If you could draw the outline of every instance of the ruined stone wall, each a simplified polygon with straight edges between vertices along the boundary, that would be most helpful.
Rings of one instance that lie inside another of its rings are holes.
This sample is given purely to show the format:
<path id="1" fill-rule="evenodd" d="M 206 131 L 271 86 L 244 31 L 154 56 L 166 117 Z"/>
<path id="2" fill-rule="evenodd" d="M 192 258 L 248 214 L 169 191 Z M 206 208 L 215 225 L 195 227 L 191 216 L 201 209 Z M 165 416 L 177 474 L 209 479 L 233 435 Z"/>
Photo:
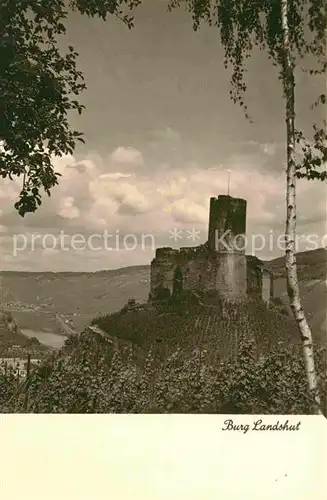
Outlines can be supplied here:
<path id="1" fill-rule="evenodd" d="M 274 280 L 275 278 L 273 273 L 271 273 L 270 276 L 270 297 L 271 301 L 273 299 L 275 295 L 273 294 L 275 293 L 274 290 Z"/>
<path id="2" fill-rule="evenodd" d="M 207 255 L 204 247 L 196 247 L 192 248 L 186 247 L 179 250 L 175 250 L 171 248 L 165 248 L 157 249 L 156 253 L 156 257 L 151 264 L 151 282 L 150 297 L 154 297 L 156 290 L 160 287 L 167 288 L 172 295 L 174 288 L 174 282 L 178 268 L 182 276 L 182 285 L 184 290 L 196 290 L 203 286 L 206 281 Z"/>
<path id="3" fill-rule="evenodd" d="M 268 304 L 273 297 L 274 291 L 274 278 L 272 273 L 268 270 L 264 268 L 264 263 L 256 257 L 252 256 L 247 256 L 247 292 L 248 296 L 253 297 L 258 297 Z"/>
<path id="4" fill-rule="evenodd" d="M 151 264 L 151 285 L 150 298 L 154 298 L 159 287 L 166 288 L 172 294 L 174 290 L 174 280 L 178 268 L 182 278 L 182 286 L 183 290 L 196 291 L 219 291 L 221 295 L 234 300 L 246 297 L 246 255 L 229 253 L 220 254 L 213 252 L 202 251 L 197 248 L 193 249 L 188 249 L 182 248 L 181 250 L 163 249 L 157 249 L 156 257 Z"/>
<path id="5" fill-rule="evenodd" d="M 201 265 L 202 263 L 200 258 L 195 258 L 185 261 L 180 267 L 182 272 L 183 278 L 183 290 L 197 290 L 200 286 L 202 275 L 202 269 Z"/>
<path id="6" fill-rule="evenodd" d="M 223 296 L 229 299 L 233 300 L 246 299 L 247 280 L 247 268 L 245 255 L 233 253 L 222 253 L 217 256 L 216 286 L 216 290 Z"/>
<path id="7" fill-rule="evenodd" d="M 173 290 L 173 285 L 174 273 L 176 266 L 176 255 L 178 251 L 168 247 L 166 248 L 161 248 L 157 249 L 156 254 L 156 258 L 152 260 L 151 264 L 150 277 L 151 275 L 150 282 L 151 282 L 150 289 L 150 298 L 153 298 L 157 289 L 160 287 L 168 288 L 171 294 Z"/>
<path id="8" fill-rule="evenodd" d="M 198 291 L 217 291 L 223 296 L 232 300 L 243 299 L 247 296 L 260 298 L 268 304 L 273 296 L 273 276 L 263 268 L 259 259 L 253 257 L 235 253 L 200 252 L 195 249 L 186 249 L 176 250 L 165 248 L 157 250 L 156 258 L 151 262 L 151 285 L 150 298 L 153 298 L 158 287 L 167 288 L 172 295 L 174 288 L 174 281 L 176 277 L 177 267 L 182 278 L 182 289 Z"/>
<path id="9" fill-rule="evenodd" d="M 255 298 L 262 298 L 262 288 L 263 284 L 262 277 L 262 263 L 257 257 L 253 256 L 247 256 L 247 292 L 248 296 Z"/>
<path id="10" fill-rule="evenodd" d="M 264 269 L 262 271 L 262 300 L 268 304 L 269 304 L 271 300 L 273 297 L 274 292 L 273 285 L 273 275 L 268 270 Z"/>

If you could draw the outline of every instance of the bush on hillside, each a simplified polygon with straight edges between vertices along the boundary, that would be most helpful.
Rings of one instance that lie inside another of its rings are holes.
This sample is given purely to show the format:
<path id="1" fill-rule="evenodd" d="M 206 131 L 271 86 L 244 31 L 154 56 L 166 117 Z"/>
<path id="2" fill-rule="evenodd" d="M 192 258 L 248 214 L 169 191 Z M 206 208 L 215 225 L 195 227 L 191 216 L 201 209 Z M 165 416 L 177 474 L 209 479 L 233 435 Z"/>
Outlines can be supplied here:
<path id="1" fill-rule="evenodd" d="M 166 287 L 162 286 L 159 286 L 153 291 L 152 296 L 152 300 L 166 300 L 170 298 L 171 294 L 170 290 Z"/>
<path id="2" fill-rule="evenodd" d="M 28 347 L 29 345 L 33 346 L 34 345 L 39 345 L 41 344 L 39 340 L 35 337 L 30 337 L 28 341 L 27 342 Z"/>
<path id="3" fill-rule="evenodd" d="M 164 362 L 159 362 L 152 347 L 143 362 L 137 361 L 132 346 L 126 349 L 114 348 L 100 337 L 81 334 L 77 348 L 70 348 L 64 357 L 35 369 L 31 375 L 28 388 L 29 404 L 28 411 L 39 413 L 192 413 L 310 414 L 310 405 L 301 350 L 297 347 L 289 348 L 279 347 L 267 355 L 258 356 L 255 344 L 244 337 L 240 338 L 238 357 L 214 363 L 210 361 L 210 354 L 199 345 L 186 355 L 184 351 L 178 348 L 167 357 Z M 12 382 L 9 388 L 0 390 L 0 403 L 3 411 L 23 411 L 21 394 L 14 395 L 16 388 Z M 326 349 L 319 349 L 315 352 L 321 394 L 325 396 L 326 382 Z M 6 387 L 3 376 L 0 376 L 0 388 Z"/>
<path id="4" fill-rule="evenodd" d="M 9 365 L 4 361 L 0 361 L 0 412 L 16 412 L 16 404 L 20 405 L 21 402 L 19 394 L 22 387 L 21 380 L 18 367 L 16 366 Z"/>
<path id="5" fill-rule="evenodd" d="M 281 297 L 275 297 L 271 299 L 270 307 L 272 310 L 277 312 L 286 316 L 290 316 L 290 315 L 289 311 L 284 303 L 280 298 Z"/>

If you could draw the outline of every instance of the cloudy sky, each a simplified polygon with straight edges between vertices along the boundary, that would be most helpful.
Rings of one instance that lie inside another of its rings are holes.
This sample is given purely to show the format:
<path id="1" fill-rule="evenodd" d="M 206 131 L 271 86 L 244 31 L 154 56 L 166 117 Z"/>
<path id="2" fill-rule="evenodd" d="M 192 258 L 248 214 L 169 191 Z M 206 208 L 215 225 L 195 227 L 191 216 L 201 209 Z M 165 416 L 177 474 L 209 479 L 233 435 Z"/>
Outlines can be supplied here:
<path id="1" fill-rule="evenodd" d="M 222 62 L 223 52 L 215 30 L 204 27 L 197 33 L 193 33 L 190 15 L 180 10 L 166 14 L 166 3 L 161 0 L 147 0 L 137 12 L 135 28 L 131 31 L 115 20 L 105 22 L 73 15 L 68 19 L 66 43 L 73 45 L 80 54 L 79 64 L 85 76 L 88 88 L 81 98 L 87 109 L 81 117 L 72 115 L 71 124 L 85 134 L 86 145 L 78 146 L 75 155 L 54 160 L 56 170 L 62 174 L 60 184 L 37 212 L 21 219 L 12 208 L 21 185 L 3 181 L 0 221 L 2 255 L 1 268 L 12 270 L 53 270 L 92 271 L 148 263 L 153 258 L 155 246 L 188 246 L 206 241 L 209 198 L 227 192 L 228 169 L 231 173 L 231 194 L 248 199 L 247 237 L 249 252 L 267 260 L 281 254 L 275 239 L 284 232 L 285 127 L 282 95 L 275 70 L 262 53 L 255 53 L 248 67 L 247 80 L 248 84 L 247 103 L 254 123 L 250 124 L 244 117 L 242 110 L 229 99 L 229 72 L 224 69 Z M 326 190 L 324 184 L 301 181 L 298 185 L 298 231 L 303 238 L 300 249 L 326 244 Z M 309 108 L 310 103 L 325 90 L 323 80 L 311 80 L 303 71 L 297 74 L 297 111 L 298 125 L 308 131 L 316 117 Z M 170 236 L 175 228 L 180 230 L 177 242 Z M 315 243 L 308 243 L 308 235 L 315 235 Z"/>

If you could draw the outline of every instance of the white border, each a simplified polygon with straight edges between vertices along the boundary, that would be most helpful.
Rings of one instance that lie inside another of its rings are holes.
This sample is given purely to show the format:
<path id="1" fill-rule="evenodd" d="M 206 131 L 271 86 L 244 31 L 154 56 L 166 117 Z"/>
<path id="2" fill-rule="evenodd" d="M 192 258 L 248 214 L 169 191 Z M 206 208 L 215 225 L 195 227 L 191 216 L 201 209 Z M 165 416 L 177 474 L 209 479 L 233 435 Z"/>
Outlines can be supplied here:
<path id="1" fill-rule="evenodd" d="M 1 473 L 0 495 L 2 500 L 171 500 L 224 500 L 228 499 L 253 500 L 327 500 L 327 483 L 325 471 L 327 444 L 327 422 L 324 417 L 294 416 L 150 415 L 2 415 L 0 419 Z M 226 418 L 232 418 L 235 424 L 250 424 L 260 417 L 267 425 L 288 420 L 292 425 L 302 421 L 298 431 L 230 432 L 222 431 Z"/>

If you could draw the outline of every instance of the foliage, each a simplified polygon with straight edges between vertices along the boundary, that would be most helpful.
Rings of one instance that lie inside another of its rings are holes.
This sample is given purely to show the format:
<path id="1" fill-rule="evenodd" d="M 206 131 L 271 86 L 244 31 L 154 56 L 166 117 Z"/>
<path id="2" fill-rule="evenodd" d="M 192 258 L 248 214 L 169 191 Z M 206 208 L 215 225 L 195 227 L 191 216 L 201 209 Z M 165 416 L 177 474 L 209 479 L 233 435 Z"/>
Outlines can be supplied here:
<path id="1" fill-rule="evenodd" d="M 166 287 L 162 286 L 158 286 L 153 292 L 152 300 L 166 300 L 170 298 L 171 294 L 170 290 Z"/>
<path id="2" fill-rule="evenodd" d="M 82 337 L 78 354 L 74 353 L 65 361 L 61 360 L 46 374 L 39 369 L 31 377 L 28 391 L 30 412 L 75 413 L 222 413 L 305 414 L 310 413 L 310 403 L 304 374 L 302 357 L 300 351 L 281 348 L 265 356 L 257 357 L 256 350 L 251 342 L 245 341 L 240 343 L 239 358 L 237 362 L 231 359 L 216 364 L 206 363 L 206 352 L 196 347 L 189 357 L 179 350 L 174 351 L 163 363 L 158 364 L 150 349 L 142 367 L 137 366 L 132 354 L 128 356 L 119 350 L 112 352 L 109 346 L 101 346 L 101 355 L 97 343 Z M 2 411 L 14 411 L 9 405 L 4 403 L 15 388 L 12 383 L 6 393 L 1 392 Z M 326 351 L 317 349 L 318 359 L 318 368 L 323 375 L 326 368 Z M 17 411 L 24 411 L 23 406 L 17 407 L 17 401 L 24 401 L 19 394 L 12 401 Z M 326 378 L 321 377 L 320 387 L 326 389 Z M 6 387 L 3 382 L 0 377 L 0 387 Z"/>
<path id="3" fill-rule="evenodd" d="M 12 323 L 13 322 L 13 318 L 11 312 L 8 312 L 6 316 L 7 316 L 7 321 L 8 323 Z"/>
<path id="4" fill-rule="evenodd" d="M 66 22 L 69 8 L 82 14 L 107 20 L 108 16 L 115 16 L 131 29 L 134 20 L 132 14 L 142 0 L 54 0 L 50 2 L 43 0 L 2 0 L 0 7 L 0 175 L 4 178 L 22 178 L 22 187 L 19 198 L 15 206 L 21 216 L 35 211 L 41 203 L 43 190 L 49 195 L 53 187 L 58 184 L 60 174 L 53 169 L 53 157 L 73 152 L 77 141 L 83 141 L 83 134 L 71 128 L 68 121 L 69 111 L 81 113 L 84 107 L 76 98 L 86 87 L 83 76 L 76 66 L 77 53 L 71 45 L 66 55 L 61 54 L 58 47 L 58 39 L 66 33 Z M 183 4 L 192 13 L 194 28 L 197 29 L 203 20 L 218 28 L 225 53 L 224 63 L 233 67 L 230 97 L 243 107 L 248 118 L 248 110 L 244 100 L 246 85 L 244 80 L 245 64 L 255 46 L 266 51 L 275 65 L 281 66 L 282 58 L 281 41 L 280 0 L 263 0 L 257 1 L 235 0 L 171 0 L 169 6 L 170 10 Z M 317 66 L 308 70 L 312 75 L 321 74 L 326 70 L 325 43 L 326 10 L 323 0 L 291 0 L 289 18 L 292 51 L 299 60 L 311 55 Z M 297 130 L 297 141 L 302 151 L 302 157 L 297 166 L 297 176 L 312 179 L 326 179 L 325 163 L 327 158 L 326 139 L 326 128 L 314 125 L 312 140 L 308 140 L 302 131 Z M 313 105 L 326 105 L 326 95 L 321 94 Z"/>
<path id="5" fill-rule="evenodd" d="M 283 302 L 280 298 L 281 297 L 276 297 L 272 299 L 271 302 L 270 306 L 272 310 L 276 310 L 277 311 L 281 314 L 284 314 L 285 316 L 289 316 L 290 314 L 287 308 Z"/>
<path id="6" fill-rule="evenodd" d="M 17 367 L 7 366 L 5 362 L 2 361 L 0 364 L 0 405 L 2 406 L 7 403 L 13 407 L 13 402 L 12 397 L 16 394 L 19 381 L 19 375 Z M 5 411 L 5 406 L 3 408 Z"/>
<path id="7" fill-rule="evenodd" d="M 66 33 L 67 7 L 84 15 L 105 19 L 112 14 L 131 28 L 133 24 L 132 12 L 142 0 L 68 0 L 55 0 L 50 3 L 44 0 L 2 0 L 0 7 L 0 58 L 2 62 L 0 72 L 0 175 L 4 178 L 22 178 L 22 190 L 15 206 L 22 217 L 28 212 L 34 212 L 41 203 L 43 189 L 49 196 L 51 190 L 58 182 L 60 174 L 54 171 L 53 157 L 73 152 L 77 141 L 83 141 L 82 133 L 70 128 L 67 115 L 71 111 L 82 112 L 84 106 L 75 98 L 86 88 L 83 76 L 76 66 L 77 53 L 71 45 L 66 55 L 61 54 L 58 47 L 58 38 Z M 169 9 L 184 4 L 192 14 L 195 30 L 203 20 L 214 25 L 220 30 L 220 38 L 225 50 L 224 66 L 233 65 L 230 97 L 244 108 L 247 118 L 248 110 L 243 98 L 246 88 L 244 80 L 245 67 L 243 62 L 250 57 L 254 46 L 266 51 L 275 65 L 281 65 L 283 56 L 281 47 L 282 39 L 280 15 L 280 0 L 263 0 L 256 2 L 245 0 L 185 0 L 171 0 Z M 308 71 L 312 74 L 322 74 L 326 69 L 325 46 L 326 15 L 322 0 L 296 1 L 291 0 L 289 18 L 292 52 L 301 59 L 310 54 L 318 65 Z M 312 179 L 326 179 L 327 172 L 322 168 L 327 159 L 326 138 L 326 128 L 314 125 L 312 140 L 308 140 L 302 131 L 297 130 L 297 141 L 302 149 L 302 159 L 297 166 L 297 176 Z M 322 93 L 313 105 L 325 104 L 326 96 Z"/>
<path id="8" fill-rule="evenodd" d="M 39 413 L 259 413 L 285 414 L 310 413 L 310 404 L 300 346 L 296 343 L 282 342 L 276 331 L 284 324 L 283 338 L 287 340 L 290 323 L 264 306 L 246 305 L 243 309 L 251 309 L 247 317 L 237 305 L 223 303 L 214 316 L 215 307 L 202 307 L 202 314 L 197 310 L 193 318 L 188 314 L 182 317 L 160 311 L 160 322 L 156 324 L 153 312 L 145 322 L 143 314 L 140 325 L 152 327 L 154 334 L 150 339 L 146 333 L 141 336 L 137 318 L 140 313 L 132 312 L 114 316 L 110 325 L 112 336 L 122 327 L 121 341 L 115 346 L 104 336 L 86 331 L 77 337 L 70 337 L 55 359 L 49 358 L 39 367 L 32 371 L 28 385 L 28 411 Z M 17 384 L 10 384 L 0 401 L 2 411 L 24 411 L 24 386 L 17 392 Z M 316 353 L 320 389 L 326 394 L 326 349 L 318 347 Z M 267 342 L 262 338 L 275 335 L 274 343 Z M 126 337 L 133 337 L 133 327 L 135 342 L 126 341 Z M 220 333 L 216 329 L 217 321 L 220 316 Z M 5 386 L 2 374 L 0 378 L 0 387 Z M 161 323 L 166 326 L 166 337 L 163 329 Z M 264 330 L 270 325 L 269 334 Z M 124 334 L 129 327 L 130 334 Z M 109 317 L 106 324 L 109 329 Z"/>
<path id="9" fill-rule="evenodd" d="M 76 98 L 86 87 L 82 73 L 77 69 L 76 60 L 78 55 L 72 46 L 68 46 L 68 51 L 64 56 L 59 52 L 58 41 L 66 32 L 65 23 L 69 12 L 68 7 L 87 16 L 98 16 L 104 19 L 109 15 L 114 15 L 131 28 L 134 20 L 125 10 L 131 11 L 139 4 L 139 0 L 51 0 L 1 0 L 0 13 L 0 176 L 11 179 L 22 178 L 22 187 L 19 198 L 14 206 L 22 217 L 29 212 L 34 212 L 41 203 L 42 189 L 50 196 L 50 190 L 58 183 L 59 173 L 54 170 L 53 157 L 73 152 L 77 141 L 84 142 L 81 133 L 71 128 L 68 121 L 69 111 L 77 111 L 80 115 L 84 107 Z"/>

